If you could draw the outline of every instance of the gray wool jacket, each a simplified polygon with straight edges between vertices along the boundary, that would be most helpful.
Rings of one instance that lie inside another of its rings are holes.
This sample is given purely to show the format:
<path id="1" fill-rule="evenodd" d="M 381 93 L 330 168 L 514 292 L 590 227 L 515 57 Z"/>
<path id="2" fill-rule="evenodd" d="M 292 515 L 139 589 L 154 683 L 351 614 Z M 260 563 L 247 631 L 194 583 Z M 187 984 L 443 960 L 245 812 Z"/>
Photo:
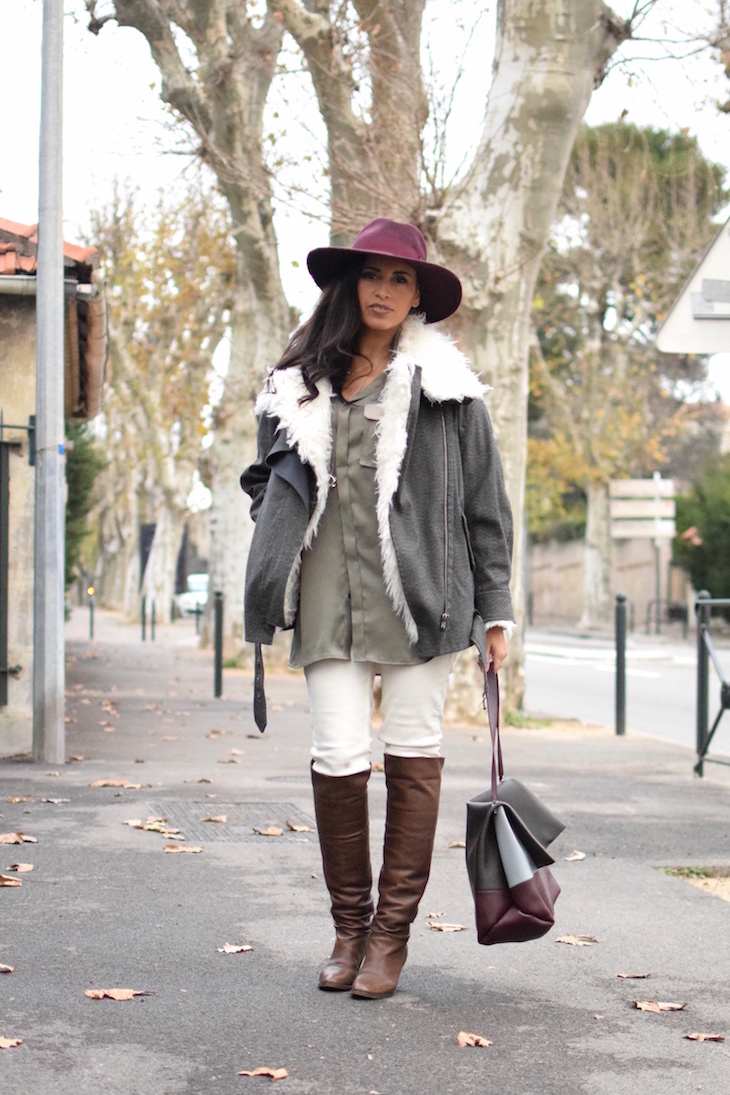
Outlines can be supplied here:
<path id="1" fill-rule="evenodd" d="M 512 518 L 499 455 L 482 397 L 485 390 L 466 359 L 447 336 L 415 317 L 407 319 L 379 401 L 383 408 L 377 425 L 376 468 L 378 534 L 387 592 L 418 654 L 425 659 L 467 648 L 473 641 L 475 622 L 506 623 L 514 620 L 509 589 L 512 546 Z M 309 403 L 299 403 L 306 390 L 299 368 L 273 371 L 256 405 L 259 425 L 257 460 L 240 476 L 243 490 L 251 496 L 251 515 L 256 524 L 249 555 L 245 587 L 245 638 L 255 644 L 271 644 L 275 630 L 291 628 L 296 618 L 302 553 L 314 538 L 329 494 L 332 447 L 330 382 L 318 381 L 318 396 Z"/>

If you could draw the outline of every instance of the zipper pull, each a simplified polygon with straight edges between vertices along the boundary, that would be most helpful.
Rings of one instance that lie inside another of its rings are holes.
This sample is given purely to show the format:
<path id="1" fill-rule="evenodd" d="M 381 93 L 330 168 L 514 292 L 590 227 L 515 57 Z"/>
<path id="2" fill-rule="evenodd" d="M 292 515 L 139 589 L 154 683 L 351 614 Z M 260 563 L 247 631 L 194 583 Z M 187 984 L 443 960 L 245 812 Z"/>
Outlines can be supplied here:
<path id="1" fill-rule="evenodd" d="M 441 617 L 440 624 L 440 629 L 442 632 L 446 630 L 448 626 L 449 614 L 446 612 L 444 612 Z"/>
<path id="2" fill-rule="evenodd" d="M 337 479 L 335 475 L 331 474 L 329 476 L 329 483 L 330 489 L 335 489 L 337 486 Z"/>

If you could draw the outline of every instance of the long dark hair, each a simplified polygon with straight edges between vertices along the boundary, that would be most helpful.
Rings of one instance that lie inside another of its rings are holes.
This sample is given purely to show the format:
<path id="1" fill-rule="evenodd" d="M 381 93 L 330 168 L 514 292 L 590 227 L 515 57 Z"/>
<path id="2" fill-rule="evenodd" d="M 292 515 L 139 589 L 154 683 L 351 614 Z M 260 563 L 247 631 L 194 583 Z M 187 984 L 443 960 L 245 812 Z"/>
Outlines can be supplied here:
<path id="1" fill-rule="evenodd" d="M 318 395 L 317 382 L 325 377 L 339 393 L 350 365 L 358 350 L 359 335 L 362 321 L 357 292 L 357 284 L 366 256 L 362 255 L 346 273 L 325 287 L 311 317 L 297 329 L 275 369 L 284 369 L 299 365 L 309 395 L 302 402 L 308 402 Z"/>

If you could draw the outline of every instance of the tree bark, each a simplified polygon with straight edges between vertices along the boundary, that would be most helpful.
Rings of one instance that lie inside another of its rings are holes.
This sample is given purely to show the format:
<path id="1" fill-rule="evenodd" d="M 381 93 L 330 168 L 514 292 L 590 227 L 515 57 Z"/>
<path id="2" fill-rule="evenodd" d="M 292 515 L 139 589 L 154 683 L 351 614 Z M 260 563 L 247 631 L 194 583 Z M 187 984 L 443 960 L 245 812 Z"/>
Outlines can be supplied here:
<path id="1" fill-rule="evenodd" d="M 589 485 L 587 492 L 587 521 L 584 554 L 583 593 L 583 611 L 580 626 L 586 628 L 600 628 L 611 624 L 611 597 L 610 584 L 611 562 L 611 545 L 608 489 L 605 481 Z"/>
<path id="2" fill-rule="evenodd" d="M 594 87 L 601 80 L 607 61 L 631 30 L 600 0 L 500 0 L 498 7 L 498 34 L 493 77 L 480 141 L 473 164 L 464 181 L 449 194 L 433 226 L 442 257 L 462 277 L 465 298 L 459 315 L 461 342 L 485 380 L 495 388 L 487 398 L 503 458 L 507 486 L 516 520 L 512 589 L 518 625 L 505 667 L 507 707 L 518 710 L 522 704 L 524 677 L 521 630 L 525 603 L 523 520 L 527 427 L 528 370 L 531 306 L 539 265 L 556 211 L 571 149 Z"/>

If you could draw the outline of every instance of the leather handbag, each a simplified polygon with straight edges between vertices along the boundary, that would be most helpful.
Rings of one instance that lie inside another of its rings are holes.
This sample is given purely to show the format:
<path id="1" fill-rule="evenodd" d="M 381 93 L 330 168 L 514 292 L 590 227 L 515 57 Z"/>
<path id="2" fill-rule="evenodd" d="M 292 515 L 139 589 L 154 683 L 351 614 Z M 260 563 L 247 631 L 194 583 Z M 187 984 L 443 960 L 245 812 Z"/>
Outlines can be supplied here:
<path id="1" fill-rule="evenodd" d="M 554 861 L 546 848 L 566 827 L 524 784 L 512 777 L 504 778 L 502 753 L 499 732 L 499 701 L 497 675 L 491 666 L 485 677 L 485 703 L 489 720 L 492 745 L 491 788 L 469 800 L 467 806 L 466 864 L 474 899 L 478 942 L 487 945 L 536 939 L 547 933 L 554 923 L 554 904 L 561 891 L 548 866 Z"/>

